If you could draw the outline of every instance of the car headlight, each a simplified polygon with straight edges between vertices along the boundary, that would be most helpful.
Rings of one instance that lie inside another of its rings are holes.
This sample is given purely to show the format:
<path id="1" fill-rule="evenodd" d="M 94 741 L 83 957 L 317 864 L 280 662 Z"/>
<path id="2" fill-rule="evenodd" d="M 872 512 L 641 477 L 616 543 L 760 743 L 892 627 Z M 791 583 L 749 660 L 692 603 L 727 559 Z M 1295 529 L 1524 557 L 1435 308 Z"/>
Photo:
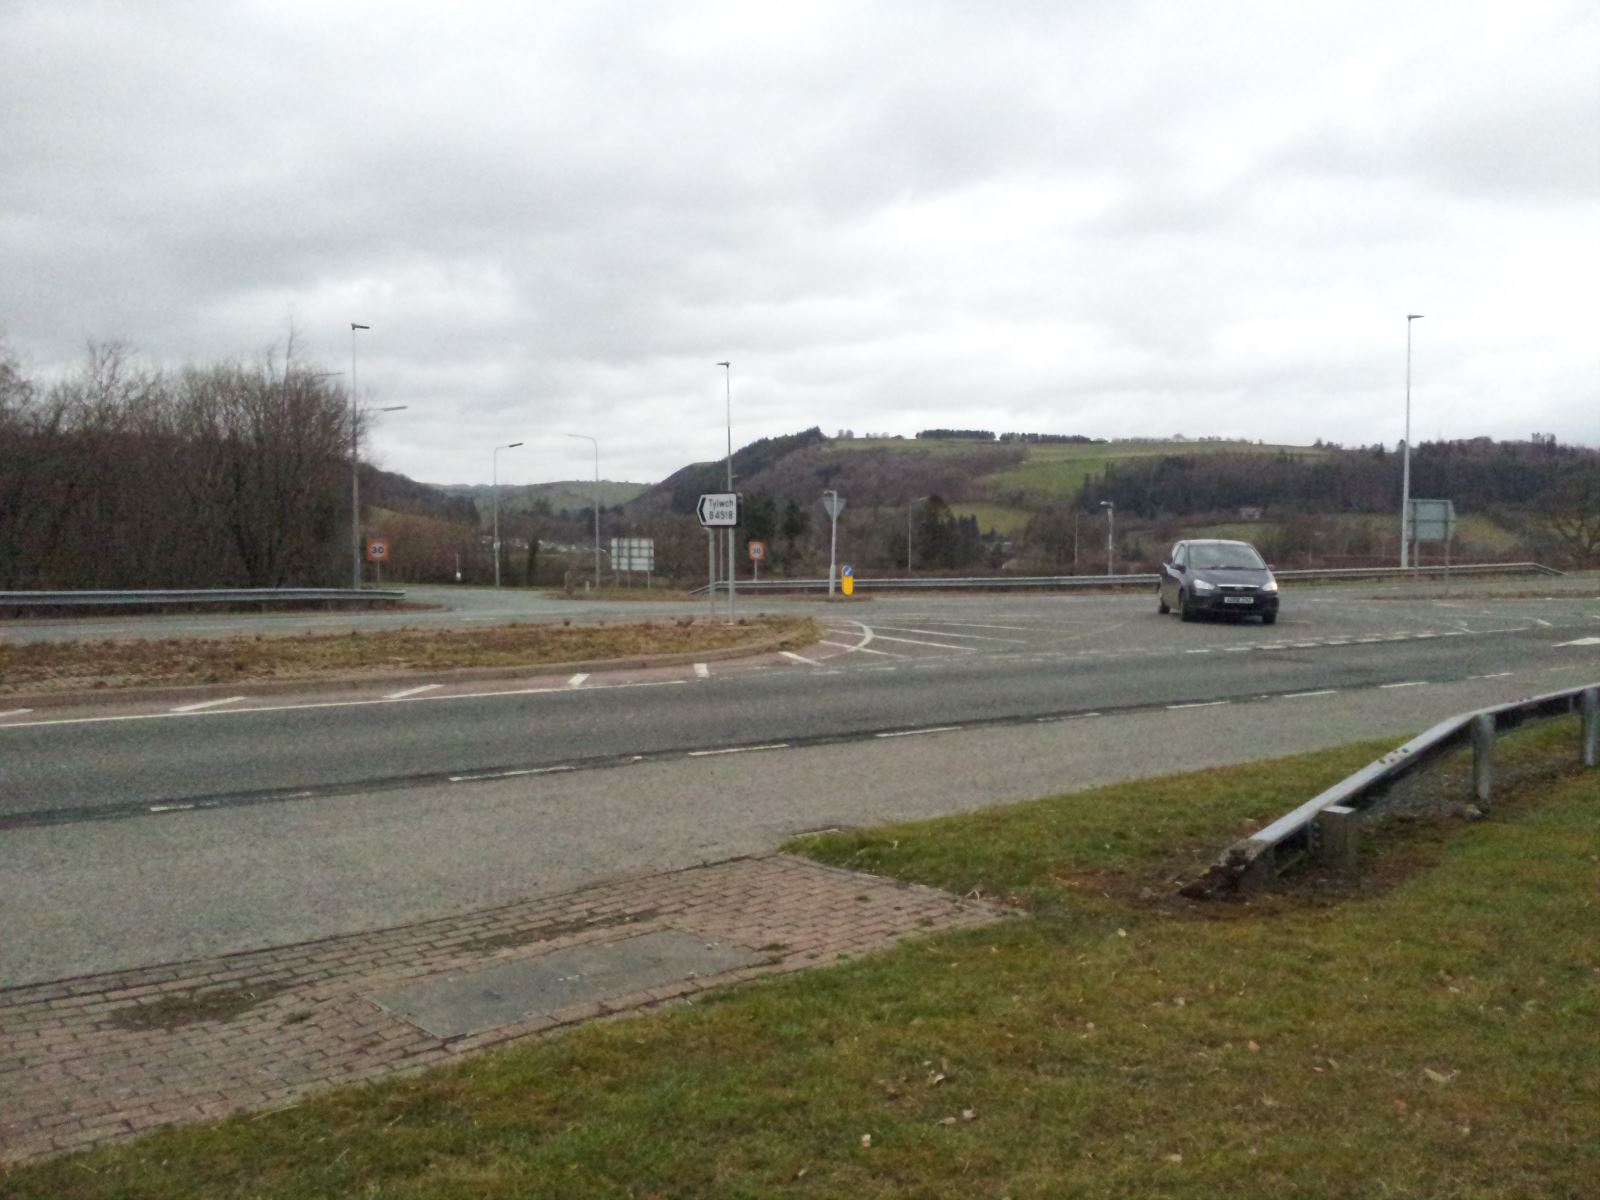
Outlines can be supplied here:
<path id="1" fill-rule="evenodd" d="M 1216 590 L 1216 585 L 1203 579 L 1194 579 L 1192 586 L 1194 591 L 1199 592 L 1211 592 Z"/>
<path id="2" fill-rule="evenodd" d="M 1264 592 L 1271 592 L 1276 593 L 1279 589 L 1278 584 L 1275 578 L 1269 577 L 1267 581 L 1260 589 Z"/>

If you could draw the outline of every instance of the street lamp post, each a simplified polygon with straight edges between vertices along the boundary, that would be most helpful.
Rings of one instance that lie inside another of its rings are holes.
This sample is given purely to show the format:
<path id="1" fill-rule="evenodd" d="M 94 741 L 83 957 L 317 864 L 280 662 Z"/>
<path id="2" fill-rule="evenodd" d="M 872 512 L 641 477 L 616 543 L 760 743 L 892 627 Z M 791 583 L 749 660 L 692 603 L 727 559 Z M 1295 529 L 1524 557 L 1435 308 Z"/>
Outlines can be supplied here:
<path id="1" fill-rule="evenodd" d="M 351 322 L 351 386 L 350 390 L 351 450 L 353 588 L 360 590 L 362 583 L 362 561 L 359 510 L 358 445 L 359 420 L 357 376 L 356 331 L 371 329 L 368 325 Z"/>
<path id="2" fill-rule="evenodd" d="M 908 503 L 907 528 L 907 572 L 909 577 L 913 571 L 913 537 L 912 528 L 915 505 L 927 501 L 929 496 L 916 497 Z"/>
<path id="3" fill-rule="evenodd" d="M 501 545 L 498 521 L 498 487 L 497 456 L 501 450 L 519 447 L 524 443 L 518 442 L 495 446 L 492 455 L 492 482 L 494 581 L 496 589 L 501 586 Z"/>
<path id="4" fill-rule="evenodd" d="M 730 622 L 734 619 L 736 586 L 736 569 L 734 557 L 735 529 L 731 525 L 726 531 L 725 553 L 728 578 L 728 618 Z M 729 493 L 733 492 L 733 478 L 731 452 L 731 361 L 723 361 L 715 364 L 725 369 L 726 418 L 727 436 L 726 485 Z"/>
<path id="5" fill-rule="evenodd" d="M 1410 498 L 1410 457 L 1411 447 L 1410 424 L 1411 363 L 1412 353 L 1412 322 L 1423 318 L 1423 314 L 1407 314 L 1407 345 L 1405 411 L 1405 432 L 1403 448 L 1403 470 L 1400 551 L 1400 566 L 1403 570 L 1410 565 L 1411 551 L 1411 527 L 1409 506 Z"/>
<path id="6" fill-rule="evenodd" d="M 595 587 L 598 592 L 601 583 L 600 562 L 600 508 L 599 489 L 598 440 L 590 435 L 567 433 L 567 437 L 591 441 L 594 448 L 594 483 L 593 498 L 594 520 L 594 563 Z"/>
<path id="7" fill-rule="evenodd" d="M 1107 536 L 1107 548 L 1108 576 L 1115 576 L 1114 549 L 1114 518 L 1115 506 L 1114 501 L 1101 501 L 1099 506 L 1106 510 L 1108 519 Z"/>

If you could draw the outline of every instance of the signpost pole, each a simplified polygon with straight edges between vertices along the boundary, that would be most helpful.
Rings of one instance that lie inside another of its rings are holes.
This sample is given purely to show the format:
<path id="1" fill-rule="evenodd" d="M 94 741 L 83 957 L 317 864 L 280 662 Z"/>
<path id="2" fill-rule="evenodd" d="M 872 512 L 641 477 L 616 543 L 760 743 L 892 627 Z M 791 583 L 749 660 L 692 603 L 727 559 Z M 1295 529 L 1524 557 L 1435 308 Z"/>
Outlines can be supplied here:
<path id="1" fill-rule="evenodd" d="M 712 528 L 706 527 L 708 543 L 708 598 L 711 617 L 714 621 L 716 611 L 715 596 L 715 587 L 717 578 L 715 556 L 715 534 Z"/>
<path id="2" fill-rule="evenodd" d="M 831 526 L 830 541 L 830 559 L 828 585 L 828 595 L 831 600 L 835 594 L 837 572 L 836 568 L 837 526 L 838 514 L 843 505 L 836 491 L 831 489 L 824 492 L 822 502 L 830 517 Z"/>

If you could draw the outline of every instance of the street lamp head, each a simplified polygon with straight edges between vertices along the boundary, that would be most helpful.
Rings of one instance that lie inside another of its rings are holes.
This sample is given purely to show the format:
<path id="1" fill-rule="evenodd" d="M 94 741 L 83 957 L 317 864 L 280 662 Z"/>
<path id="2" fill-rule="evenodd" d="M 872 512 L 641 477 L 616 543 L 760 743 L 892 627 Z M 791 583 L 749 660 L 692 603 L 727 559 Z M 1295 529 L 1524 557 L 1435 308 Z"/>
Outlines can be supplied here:
<path id="1" fill-rule="evenodd" d="M 369 330 L 371 326 L 352 322 L 350 326 L 352 331 L 359 330 Z"/>
<path id="2" fill-rule="evenodd" d="M 721 361 L 714 364 L 726 368 L 731 368 L 731 361 Z"/>
<path id="3" fill-rule="evenodd" d="M 1413 320 L 1425 318 L 1423 314 L 1408 314 L 1407 317 L 1408 322 Z"/>
<path id="4" fill-rule="evenodd" d="M 1106 500 L 1099 502 L 1099 506 L 1108 509 L 1114 509 L 1115 506 L 1114 501 Z"/>

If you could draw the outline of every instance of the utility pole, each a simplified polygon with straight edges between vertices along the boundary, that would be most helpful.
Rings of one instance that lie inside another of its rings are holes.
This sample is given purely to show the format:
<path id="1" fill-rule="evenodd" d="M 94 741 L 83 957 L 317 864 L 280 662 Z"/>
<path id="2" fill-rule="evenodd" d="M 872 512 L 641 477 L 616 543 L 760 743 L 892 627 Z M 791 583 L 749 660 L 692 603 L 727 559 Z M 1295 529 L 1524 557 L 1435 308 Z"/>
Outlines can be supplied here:
<path id="1" fill-rule="evenodd" d="M 734 620 L 736 584 L 736 563 L 734 555 L 735 527 L 729 526 L 726 531 L 725 541 L 726 566 L 728 578 L 728 619 L 730 623 Z M 731 361 L 723 361 L 716 364 L 725 369 L 726 416 L 727 436 L 726 484 L 728 493 L 733 493 L 733 483 L 731 439 Z"/>
<path id="2" fill-rule="evenodd" d="M 359 423 L 357 374 L 356 331 L 371 329 L 368 325 L 351 322 L 351 387 L 350 392 L 351 450 L 353 588 L 359 590 L 362 585 L 362 553 L 359 512 L 359 468 L 358 447 Z"/>
<path id="3" fill-rule="evenodd" d="M 1403 570 L 1410 565 L 1411 552 L 1410 473 L 1411 438 L 1410 428 L 1411 396 L 1412 324 L 1417 319 L 1423 319 L 1423 314 L 1407 314 L 1407 343 L 1405 409 L 1405 433 L 1403 451 L 1403 470 L 1401 530 L 1400 566 Z"/>

